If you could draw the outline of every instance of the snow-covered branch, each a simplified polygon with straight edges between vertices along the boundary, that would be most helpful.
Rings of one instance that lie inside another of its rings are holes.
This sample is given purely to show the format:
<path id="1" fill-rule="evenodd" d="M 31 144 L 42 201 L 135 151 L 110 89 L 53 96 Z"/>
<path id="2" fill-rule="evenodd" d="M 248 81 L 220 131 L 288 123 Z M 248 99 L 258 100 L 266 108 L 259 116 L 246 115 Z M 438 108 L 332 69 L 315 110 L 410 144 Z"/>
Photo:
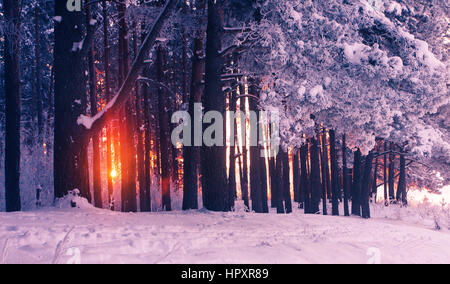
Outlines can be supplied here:
<path id="1" fill-rule="evenodd" d="M 131 95 L 136 81 L 145 64 L 144 62 L 148 54 L 153 47 L 165 21 L 169 18 L 174 11 L 178 0 L 168 0 L 165 6 L 151 28 L 146 37 L 124 82 L 118 92 L 111 101 L 107 104 L 103 110 L 93 117 L 89 117 L 82 115 L 78 118 L 78 124 L 84 126 L 86 130 L 84 134 L 85 138 L 89 138 L 100 131 L 104 127 L 108 120 L 108 119 L 117 114 L 121 107 Z"/>

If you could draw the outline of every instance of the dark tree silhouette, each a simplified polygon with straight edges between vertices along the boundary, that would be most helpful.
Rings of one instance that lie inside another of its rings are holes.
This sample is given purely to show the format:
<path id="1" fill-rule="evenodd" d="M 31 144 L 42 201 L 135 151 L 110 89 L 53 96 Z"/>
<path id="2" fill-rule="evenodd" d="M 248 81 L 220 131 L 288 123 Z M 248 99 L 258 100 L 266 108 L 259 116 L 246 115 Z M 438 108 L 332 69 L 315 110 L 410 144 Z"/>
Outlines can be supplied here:
<path id="1" fill-rule="evenodd" d="M 5 64 L 4 75 L 6 125 L 5 146 L 5 188 L 6 212 L 21 211 L 20 187 L 19 183 L 20 175 L 20 127 L 21 105 L 20 61 L 20 54 L 21 50 L 20 39 L 21 22 L 20 17 L 20 0 L 5 0 L 3 4 L 5 24 L 9 28 L 4 35 L 4 60 Z"/>

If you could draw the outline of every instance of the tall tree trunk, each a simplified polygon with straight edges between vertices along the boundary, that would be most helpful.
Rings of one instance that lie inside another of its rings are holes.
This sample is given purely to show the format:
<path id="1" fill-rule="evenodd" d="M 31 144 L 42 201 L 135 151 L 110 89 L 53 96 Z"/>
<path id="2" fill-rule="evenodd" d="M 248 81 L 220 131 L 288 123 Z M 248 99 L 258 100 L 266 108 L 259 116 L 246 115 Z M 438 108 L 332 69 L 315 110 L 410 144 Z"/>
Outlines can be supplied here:
<path id="1" fill-rule="evenodd" d="M 183 89 L 182 98 L 182 102 L 184 103 L 188 103 L 189 94 L 188 79 L 188 36 L 187 32 L 186 27 L 185 25 L 182 25 L 182 70 L 183 68 L 182 75 L 182 91 Z M 188 6 L 186 1 L 182 1 L 182 10 L 183 16 L 187 16 Z"/>
<path id="2" fill-rule="evenodd" d="M 145 208 L 147 212 L 151 212 L 151 186 L 152 182 L 151 175 L 152 174 L 151 163 L 152 148 L 151 137 L 150 110 L 150 102 L 149 93 L 150 91 L 147 84 L 142 84 L 143 104 L 143 109 L 145 128 L 145 141 L 144 145 L 145 157 L 144 161 L 145 181 L 144 188 L 145 204 Z M 150 71 L 149 67 L 146 67 L 143 72 L 145 77 L 150 78 Z"/>
<path id="3" fill-rule="evenodd" d="M 148 212 L 147 203 L 148 198 L 147 197 L 145 170 L 144 144 L 143 139 L 144 139 L 144 135 L 142 119 L 142 95 L 140 86 L 139 82 L 136 82 L 135 91 L 135 121 L 137 145 L 137 157 L 139 189 L 140 211 L 143 212 Z M 137 28 L 135 25 L 133 32 L 133 48 L 135 56 L 137 55 L 138 51 L 138 43 Z"/>
<path id="4" fill-rule="evenodd" d="M 171 211 L 170 181 L 170 164 L 169 149 L 171 146 L 169 143 L 170 132 L 169 123 L 169 116 L 167 110 L 167 95 L 165 89 L 160 87 L 158 90 L 158 98 L 160 135 L 161 167 L 162 191 L 162 204 L 163 210 Z M 165 84 L 166 60 L 166 51 L 164 47 L 160 45 L 157 50 L 157 80 L 161 83 Z"/>
<path id="5" fill-rule="evenodd" d="M 337 151 L 336 153 L 336 138 L 334 129 L 329 131 L 330 137 L 330 144 L 331 166 L 331 172 L 332 200 L 332 212 L 333 216 L 339 216 L 339 208 L 340 188 L 338 176 Z"/>
<path id="6" fill-rule="evenodd" d="M 300 150 L 301 172 L 301 182 L 303 191 L 304 209 L 305 214 L 309 214 L 311 213 L 310 204 L 310 197 L 308 173 L 307 163 L 308 155 L 308 144 L 306 141 L 306 144 L 301 147 Z"/>
<path id="7" fill-rule="evenodd" d="M 55 21 L 54 72 L 54 100 L 55 108 L 54 131 L 54 188 L 55 198 L 60 198 L 66 195 L 71 190 L 78 189 L 84 197 L 89 197 L 89 186 L 86 170 L 88 166 L 86 156 L 86 147 L 87 141 L 82 136 L 82 127 L 78 125 L 77 119 L 84 111 L 82 101 L 86 98 L 84 58 L 83 50 L 88 44 L 87 42 L 82 49 L 80 46 L 83 39 L 82 30 L 82 11 L 68 12 L 65 1 L 55 1 L 55 18 L 62 21 Z"/>
<path id="8" fill-rule="evenodd" d="M 103 208 L 102 199 L 101 174 L 100 159 L 100 149 L 99 136 L 96 134 L 92 136 L 93 150 L 93 181 L 94 201 L 95 207 L 99 208 Z M 96 85 L 97 81 L 96 74 L 96 70 L 94 60 L 94 51 L 93 46 L 91 46 L 88 53 L 89 84 L 90 97 L 91 115 L 93 117 L 98 113 L 97 105 L 97 94 Z M 85 8 L 86 12 L 86 26 L 89 26 L 92 18 L 90 6 L 88 4 Z"/>
<path id="9" fill-rule="evenodd" d="M 363 176 L 361 184 L 361 199 L 362 217 L 366 219 L 370 218 L 370 189 L 371 191 L 370 185 L 371 177 L 372 163 L 374 155 L 375 154 L 371 151 L 365 159 L 364 170 Z"/>
<path id="10" fill-rule="evenodd" d="M 326 199 L 331 199 L 332 197 L 332 192 L 331 177 L 330 172 L 331 172 L 330 168 L 330 164 L 329 153 L 327 142 L 327 131 L 324 127 L 323 131 L 322 144 L 322 149 L 324 157 L 324 168 L 325 172 L 324 179 L 326 186 Z"/>
<path id="11" fill-rule="evenodd" d="M 244 204 L 248 210 L 250 209 L 249 198 L 249 192 L 248 171 L 248 162 L 247 139 L 247 131 L 245 126 L 245 130 L 240 132 L 244 134 L 242 138 L 243 144 L 242 162 L 242 177 L 241 188 Z M 246 99 L 242 98 L 240 100 L 240 110 L 244 112 L 245 114 L 246 108 Z M 245 122 L 244 125 L 246 125 Z"/>
<path id="12" fill-rule="evenodd" d="M 377 201 L 377 173 L 379 165 L 379 159 L 377 155 L 375 162 L 374 172 L 372 181 L 372 185 L 371 198 L 373 198 L 373 202 L 376 203 Z M 376 141 L 375 151 L 377 154 L 378 150 L 378 141 Z"/>
<path id="13" fill-rule="evenodd" d="M 120 131 L 120 143 L 122 167 L 122 212 L 137 212 L 136 185 L 136 161 L 135 156 L 134 133 L 133 107 L 131 101 L 127 100 L 123 109 L 123 114 L 121 118 Z M 118 3 L 119 29 L 119 80 L 121 86 L 128 75 L 130 58 L 129 57 L 129 37 L 128 28 L 125 16 L 126 10 L 125 1 L 122 0 Z"/>
<path id="14" fill-rule="evenodd" d="M 183 149 L 184 164 L 183 205 L 183 210 L 198 209 L 198 179 L 199 173 L 200 147 L 194 142 L 192 146 L 184 146 Z M 192 125 L 196 125 L 195 119 L 201 120 L 201 113 L 195 114 L 195 104 L 201 103 L 202 97 L 202 82 L 205 65 L 202 59 L 204 55 L 204 32 L 199 32 L 194 40 L 193 58 L 192 65 L 192 72 L 190 88 L 189 107 L 189 113 L 192 120 Z M 204 12 L 206 4 L 206 0 L 201 0 L 196 2 L 196 7 L 198 11 Z M 191 137 L 194 138 L 195 134 L 194 127 L 192 127 Z"/>
<path id="15" fill-rule="evenodd" d="M 106 101 L 109 102 L 111 101 L 111 95 L 110 60 L 110 49 L 108 35 L 108 21 L 107 4 L 106 0 L 103 0 L 102 4 L 103 10 L 103 25 L 104 47 L 104 60 L 105 82 L 105 93 Z M 107 147 L 106 155 L 107 163 L 107 175 L 108 197 L 108 205 L 110 209 L 114 211 L 114 196 L 113 198 L 114 190 L 112 172 L 113 171 L 112 160 L 112 125 L 110 122 L 106 127 L 107 143 L 106 147 Z M 115 152 L 119 149 L 115 148 Z"/>
<path id="16" fill-rule="evenodd" d="M 281 148 L 279 153 L 276 157 L 275 170 L 272 176 L 272 185 L 273 187 L 272 191 L 274 195 L 273 199 L 274 197 L 275 206 L 277 209 L 277 214 L 285 214 L 283 191 L 284 188 L 283 171 L 282 151 Z"/>
<path id="17" fill-rule="evenodd" d="M 320 170 L 319 155 L 319 145 L 317 139 L 312 139 L 311 144 L 310 150 L 311 170 L 310 180 L 311 190 L 311 196 L 312 198 L 310 204 L 310 213 L 315 214 L 319 213 L 320 211 L 319 207 L 321 194 Z"/>
<path id="18" fill-rule="evenodd" d="M 39 8 L 37 5 L 35 8 L 35 39 L 36 41 L 35 46 L 36 82 L 36 101 L 37 117 L 38 141 L 39 147 L 42 147 L 43 137 L 43 117 L 42 94 L 42 74 L 40 49 L 41 49 L 40 40 L 40 36 L 39 13 Z"/>
<path id="19" fill-rule="evenodd" d="M 285 153 L 282 149 L 279 155 L 279 157 L 282 163 L 282 197 L 284 201 L 284 212 L 288 214 L 292 213 L 292 201 L 290 189 L 290 177 L 289 156 L 288 151 L 287 149 Z"/>
<path id="20" fill-rule="evenodd" d="M 362 155 L 360 150 L 359 149 L 355 152 L 354 157 L 353 179 L 352 192 L 352 214 L 355 215 L 360 216 L 361 214 L 361 177 L 361 162 Z"/>
<path id="21" fill-rule="evenodd" d="M 387 157 L 386 153 L 383 157 L 383 176 L 384 194 L 385 206 L 388 206 L 389 204 L 388 188 L 387 171 Z M 386 140 L 383 140 L 384 147 L 384 151 L 386 152 L 388 148 Z"/>
<path id="22" fill-rule="evenodd" d="M 20 175 L 20 127 L 21 105 L 20 65 L 20 31 L 21 27 L 20 14 L 20 1 L 16 0 L 4 0 L 3 4 L 5 24 L 8 29 L 4 36 L 4 60 L 5 64 L 4 75 L 6 124 L 5 153 L 5 190 L 6 212 L 21 211 L 20 187 L 19 183 Z"/>
<path id="23" fill-rule="evenodd" d="M 403 154 L 401 155 L 400 156 L 400 172 L 397 190 L 398 194 L 397 195 L 397 201 L 402 203 L 403 206 L 407 206 L 408 202 L 407 203 L 406 176 L 406 166 L 405 155 Z"/>
<path id="24" fill-rule="evenodd" d="M 300 188 L 301 173 L 300 168 L 299 153 L 299 149 L 295 148 L 297 149 L 294 149 L 293 158 L 293 174 L 294 194 L 294 201 L 300 203 L 301 203 L 302 198 L 301 197 Z"/>
<path id="25" fill-rule="evenodd" d="M 222 0 L 208 0 L 208 18 L 206 48 L 205 83 L 205 94 L 203 100 L 205 113 L 211 111 L 217 111 L 223 115 L 225 112 L 225 100 L 222 93 L 222 87 L 221 76 L 223 65 L 223 59 L 220 53 L 222 46 L 223 14 Z M 221 144 L 210 147 L 206 146 L 202 146 L 202 179 L 203 201 L 204 207 L 209 210 L 216 211 L 230 211 L 229 197 L 229 193 L 227 189 L 226 148 L 225 143 L 225 135 Z M 225 121 L 223 121 L 223 129 L 225 129 Z M 205 129 L 208 125 L 204 125 Z"/>
<path id="26" fill-rule="evenodd" d="M 343 169 L 342 174 L 343 172 L 343 178 L 344 198 L 344 215 L 346 216 L 350 216 L 349 207 L 349 203 L 348 205 L 350 193 L 349 190 L 349 175 L 347 165 L 347 155 L 346 136 L 344 133 L 342 143 L 342 153 Z"/>
<path id="27" fill-rule="evenodd" d="M 260 147 L 255 145 L 251 145 L 250 148 L 250 193 L 252 206 L 252 210 L 257 213 L 263 213 L 262 194 L 262 182 L 263 177 L 261 173 L 261 169 L 260 165 L 261 161 L 260 156 Z M 251 125 L 250 130 L 250 137 L 259 137 L 259 130 L 257 125 Z M 256 113 L 256 116 L 258 116 L 257 103 L 254 99 L 250 99 L 250 111 Z"/>
<path id="28" fill-rule="evenodd" d="M 395 159 L 395 155 L 393 154 L 389 154 L 389 172 L 388 177 L 389 195 L 389 199 L 394 202 L 395 200 L 395 196 L 394 181 Z M 394 149 L 394 143 L 391 142 L 390 145 L 390 150 L 393 151 Z"/>
<path id="29" fill-rule="evenodd" d="M 327 215 L 328 214 L 327 205 L 327 184 L 329 183 L 328 162 L 328 154 L 327 143 L 326 130 L 324 129 L 321 136 L 322 153 L 321 157 L 322 183 L 322 191 L 323 215 Z"/>
<path id="30" fill-rule="evenodd" d="M 230 139 L 232 146 L 230 146 L 229 161 L 230 164 L 229 167 L 228 190 L 230 194 L 230 201 L 231 207 L 234 207 L 234 203 L 236 199 L 236 160 L 236 151 L 237 131 L 237 127 L 236 122 L 233 118 L 229 123 L 234 126 L 231 127 L 233 132 L 230 135 Z M 231 91 L 229 97 L 229 110 L 234 112 L 236 109 L 236 91 Z"/>

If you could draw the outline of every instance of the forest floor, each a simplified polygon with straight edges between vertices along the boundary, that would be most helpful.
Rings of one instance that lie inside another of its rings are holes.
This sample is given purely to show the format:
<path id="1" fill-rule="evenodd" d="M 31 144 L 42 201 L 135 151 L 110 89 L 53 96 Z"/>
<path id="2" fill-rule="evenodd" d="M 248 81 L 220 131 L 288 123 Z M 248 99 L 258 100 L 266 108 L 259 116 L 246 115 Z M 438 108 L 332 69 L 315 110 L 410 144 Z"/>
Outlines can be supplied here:
<path id="1" fill-rule="evenodd" d="M 339 217 L 315 215 L 304 215 L 298 208 L 290 215 L 244 213 L 240 210 L 228 213 L 214 213 L 203 210 L 184 212 L 127 214 L 96 209 L 85 205 L 80 208 L 46 208 L 30 212 L 10 213 L 0 213 L 0 263 L 183 263 L 187 264 L 208 263 L 365 263 L 450 263 L 450 238 L 448 212 L 438 218 L 428 209 L 419 209 L 373 206 L 372 212 L 375 217 L 369 220 L 364 220 L 358 217 Z M 441 231 L 435 229 L 437 223 L 441 225 Z"/>

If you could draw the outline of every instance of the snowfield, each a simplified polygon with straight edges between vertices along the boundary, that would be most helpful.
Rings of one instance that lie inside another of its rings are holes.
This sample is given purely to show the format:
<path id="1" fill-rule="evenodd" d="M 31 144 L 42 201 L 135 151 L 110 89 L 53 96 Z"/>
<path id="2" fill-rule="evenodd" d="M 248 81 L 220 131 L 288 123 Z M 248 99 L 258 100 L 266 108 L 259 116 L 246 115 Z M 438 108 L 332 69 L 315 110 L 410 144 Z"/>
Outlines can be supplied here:
<path id="1" fill-rule="evenodd" d="M 85 205 L 80 208 L 48 208 L 32 212 L 10 213 L 0 213 L 0 263 L 181 263 L 185 264 L 222 263 L 257 263 L 262 264 L 283 263 L 450 263 L 450 235 L 447 225 L 439 231 L 434 229 L 434 221 L 419 217 L 424 215 L 417 210 L 378 206 L 373 208 L 376 218 L 365 220 L 358 217 L 338 217 L 315 215 L 305 215 L 298 209 L 292 215 L 262 214 L 252 214 L 243 212 L 215 213 L 202 210 L 198 211 L 163 213 L 131 213 L 127 214 L 96 209 Z"/>

